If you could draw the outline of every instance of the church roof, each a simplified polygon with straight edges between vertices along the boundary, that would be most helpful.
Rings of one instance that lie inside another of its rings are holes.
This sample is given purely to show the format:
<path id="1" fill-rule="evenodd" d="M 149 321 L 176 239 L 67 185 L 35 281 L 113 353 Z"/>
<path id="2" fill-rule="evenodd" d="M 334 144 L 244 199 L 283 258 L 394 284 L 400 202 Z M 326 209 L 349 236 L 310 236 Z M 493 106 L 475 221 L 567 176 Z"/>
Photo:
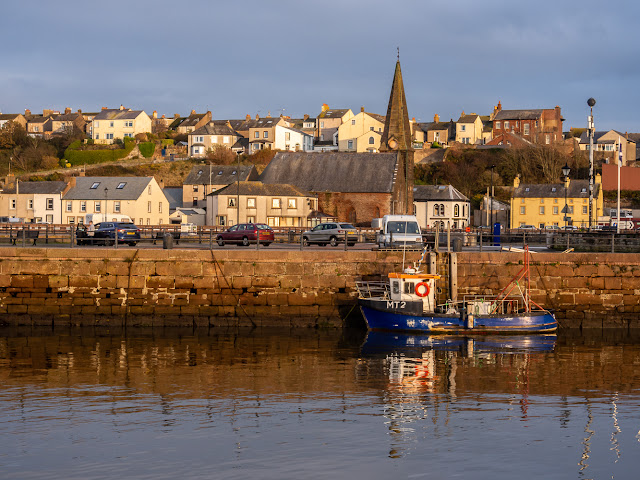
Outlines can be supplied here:
<path id="1" fill-rule="evenodd" d="M 396 66 L 391 91 L 385 122 L 385 125 L 381 141 L 380 151 L 389 151 L 387 143 L 392 136 L 398 143 L 397 150 L 410 150 L 412 147 L 412 138 L 401 71 L 399 59 Z"/>

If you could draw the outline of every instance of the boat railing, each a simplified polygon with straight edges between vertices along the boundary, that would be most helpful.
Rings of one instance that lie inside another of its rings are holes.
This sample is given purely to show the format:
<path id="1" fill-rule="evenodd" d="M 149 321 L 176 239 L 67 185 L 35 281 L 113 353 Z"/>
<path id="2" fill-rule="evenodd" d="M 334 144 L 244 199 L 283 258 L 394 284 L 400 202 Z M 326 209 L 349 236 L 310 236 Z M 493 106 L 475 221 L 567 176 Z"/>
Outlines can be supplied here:
<path id="1" fill-rule="evenodd" d="M 378 281 L 356 281 L 356 287 L 358 291 L 359 298 L 389 298 L 390 294 L 388 282 Z"/>
<path id="2" fill-rule="evenodd" d="M 520 312 L 525 310 L 523 299 L 521 296 L 510 296 L 498 298 L 494 296 L 478 295 L 465 295 L 463 301 L 468 313 L 475 314 L 508 314 Z M 482 305 L 486 305 L 487 311 L 483 309 Z"/>

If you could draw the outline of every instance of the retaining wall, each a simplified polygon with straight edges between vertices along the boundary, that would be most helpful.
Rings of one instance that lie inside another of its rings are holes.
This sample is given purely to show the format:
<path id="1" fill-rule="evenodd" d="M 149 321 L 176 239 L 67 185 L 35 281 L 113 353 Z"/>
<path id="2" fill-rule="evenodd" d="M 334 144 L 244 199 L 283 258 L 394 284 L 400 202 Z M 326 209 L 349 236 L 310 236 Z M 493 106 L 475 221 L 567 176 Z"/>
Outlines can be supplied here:
<path id="1" fill-rule="evenodd" d="M 321 251 L 245 250 L 181 250 L 0 248 L 0 322 L 16 325 L 199 326 L 285 326 L 338 327 L 358 319 L 354 282 L 361 278 L 374 279 L 402 269 L 402 252 L 343 251 L 326 249 Z M 640 327 L 640 257 L 636 254 L 534 254 L 532 265 L 532 294 L 537 303 L 556 310 L 561 324 L 568 327 Z M 498 293 L 521 268 L 522 253 L 457 253 L 458 295 Z M 452 296 L 443 282 L 439 293 L 440 301 Z M 446 270 L 447 255 L 438 256 L 439 271 Z M 407 264 L 420 258 L 418 253 L 406 252 Z"/>

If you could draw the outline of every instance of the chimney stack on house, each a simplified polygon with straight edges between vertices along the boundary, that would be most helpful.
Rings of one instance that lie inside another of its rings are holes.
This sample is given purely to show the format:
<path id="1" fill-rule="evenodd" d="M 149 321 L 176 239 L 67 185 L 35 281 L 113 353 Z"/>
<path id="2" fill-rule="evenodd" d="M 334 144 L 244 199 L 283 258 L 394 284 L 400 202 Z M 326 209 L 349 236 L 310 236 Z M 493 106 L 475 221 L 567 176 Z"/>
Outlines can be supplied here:
<path id="1" fill-rule="evenodd" d="M 152 118 L 155 119 L 157 119 L 157 111 L 154 110 L 152 114 Z"/>
<path id="2" fill-rule="evenodd" d="M 65 114 L 70 114 L 72 110 L 70 107 L 66 107 L 65 110 Z"/>
<path id="3" fill-rule="evenodd" d="M 435 123 L 439 123 L 439 115 L 436 113 L 434 116 L 434 121 Z"/>
<path id="4" fill-rule="evenodd" d="M 191 115 L 195 115 L 196 114 L 196 110 L 194 109 L 192 109 L 190 113 Z"/>
<path id="5" fill-rule="evenodd" d="M 329 110 L 329 108 L 328 104 L 324 103 L 323 102 L 321 112 L 325 112 Z"/>
<path id="6" fill-rule="evenodd" d="M 255 120 L 259 120 L 259 118 L 260 118 L 258 114 L 256 114 Z"/>
<path id="7" fill-rule="evenodd" d="M 363 114 L 365 111 L 365 107 L 363 106 L 361 106 L 361 110 L 360 110 Z"/>
<path id="8" fill-rule="evenodd" d="M 25 117 L 29 117 L 31 116 L 31 112 L 30 109 L 25 109 Z"/>
<path id="9" fill-rule="evenodd" d="M 250 121 L 251 120 L 251 116 L 252 115 L 248 114 L 246 116 L 246 121 Z"/>
<path id="10" fill-rule="evenodd" d="M 77 111 L 78 114 L 82 115 L 82 111 L 83 110 L 79 109 Z"/>
<path id="11" fill-rule="evenodd" d="M 102 107 L 101 110 L 103 111 L 108 110 L 108 107 Z"/>
<path id="12" fill-rule="evenodd" d="M 305 121 L 309 119 L 309 115 L 308 114 L 304 114 L 303 116 L 303 120 Z"/>
<path id="13" fill-rule="evenodd" d="M 119 109 L 122 110 L 124 110 L 125 109 L 123 105 L 121 104 Z"/>

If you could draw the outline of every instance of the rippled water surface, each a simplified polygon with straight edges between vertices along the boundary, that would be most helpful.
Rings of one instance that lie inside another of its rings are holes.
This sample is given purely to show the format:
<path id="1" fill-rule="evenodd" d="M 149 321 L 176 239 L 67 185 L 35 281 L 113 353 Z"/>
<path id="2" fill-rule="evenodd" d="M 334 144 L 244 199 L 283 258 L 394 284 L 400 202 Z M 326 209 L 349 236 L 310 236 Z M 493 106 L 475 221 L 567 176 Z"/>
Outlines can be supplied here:
<path id="1" fill-rule="evenodd" d="M 640 465 L 640 334 L 624 332 L 571 333 L 554 337 L 406 337 L 349 331 L 271 330 L 156 331 L 36 330 L 0 329 L 0 477 L 29 479 L 160 478 L 282 479 L 347 478 L 355 479 L 446 478 L 503 479 L 525 478 L 636 479 Z"/>

